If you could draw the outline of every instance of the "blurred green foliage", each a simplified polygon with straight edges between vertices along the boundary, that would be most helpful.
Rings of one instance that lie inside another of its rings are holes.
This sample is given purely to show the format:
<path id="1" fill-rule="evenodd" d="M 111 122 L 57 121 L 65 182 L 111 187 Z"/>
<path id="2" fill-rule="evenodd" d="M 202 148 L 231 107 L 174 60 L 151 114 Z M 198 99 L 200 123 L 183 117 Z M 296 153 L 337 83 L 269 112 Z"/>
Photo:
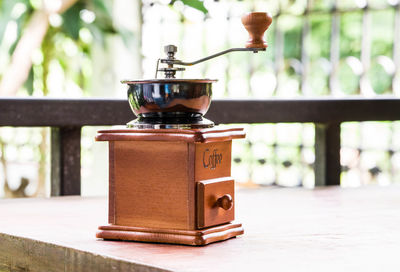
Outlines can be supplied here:
<path id="1" fill-rule="evenodd" d="M 113 22 L 112 11 L 113 2 L 104 0 L 77 0 L 74 4 L 61 14 L 51 15 L 49 28 L 42 43 L 40 53 L 35 59 L 27 80 L 24 85 L 27 94 L 32 95 L 36 90 L 39 94 L 48 95 L 49 91 L 47 80 L 51 63 L 56 63 L 61 67 L 67 78 L 71 79 L 79 86 L 83 93 L 90 89 L 89 86 L 91 78 L 91 65 L 92 59 L 91 52 L 95 43 L 100 44 L 105 50 L 107 46 L 107 37 L 110 35 L 119 35 L 128 47 L 134 35 L 125 29 L 116 27 Z M 8 55 L 12 55 L 27 25 L 37 10 L 43 9 L 46 2 L 52 1 L 32 0 L 0 0 L 0 37 L 4 37 L 6 28 L 12 23 L 16 23 L 16 36 L 6 50 Z M 188 1 L 184 0 L 183 4 L 207 14 L 203 1 L 195 0 Z M 172 5 L 177 1 L 172 1 L 168 4 Z M 5 50 L 4 46 L 0 50 Z"/>
<path id="2" fill-rule="evenodd" d="M 185 5 L 191 7 L 200 11 L 204 13 L 206 13 L 209 11 L 205 8 L 204 3 L 205 2 L 198 0 L 179 0 Z M 172 0 L 170 3 L 171 7 L 176 1 L 177 3 L 177 0 Z"/>
<path id="3" fill-rule="evenodd" d="M 129 38 L 127 32 L 122 29 L 117 29 L 113 24 L 111 2 L 100 0 L 78 0 L 64 12 L 60 15 L 57 14 L 51 15 L 50 20 L 49 28 L 41 45 L 41 49 L 32 66 L 28 79 L 25 84 L 26 91 L 30 95 L 35 91 L 35 87 L 44 95 L 48 95 L 47 78 L 49 71 L 49 66 L 52 61 L 56 61 L 68 75 L 80 86 L 82 90 L 86 90 L 86 84 L 90 75 L 87 68 L 91 60 L 90 54 L 92 47 L 92 40 L 106 46 L 105 39 L 106 35 L 114 34 L 123 35 L 126 41 Z M 3 37 L 5 33 L 5 29 L 13 22 L 17 22 L 17 30 L 16 37 L 12 42 L 8 49 L 8 53 L 12 55 L 27 25 L 32 18 L 35 12 L 43 8 L 45 2 L 30 0 L 0 0 L 0 36 Z M 71 56 L 75 55 L 79 57 Z"/>
<path id="4" fill-rule="evenodd" d="M 52 61 L 56 61 L 70 78 L 84 91 L 89 90 L 91 71 L 91 53 L 94 43 L 100 44 L 106 49 L 106 36 L 111 35 L 119 35 L 128 46 L 133 34 L 125 29 L 118 28 L 113 24 L 112 11 L 112 2 L 103 0 L 78 0 L 54 22 L 50 22 L 50 27 L 42 44 L 41 51 L 41 58 L 35 61 L 25 85 L 26 92 L 31 95 L 35 90 L 41 90 L 45 96 L 49 93 L 46 80 L 49 72 L 49 66 Z M 307 16 L 302 16 L 306 9 L 307 1 L 282 0 L 276 3 L 266 1 L 271 7 L 272 13 L 281 12 L 280 16 L 275 18 L 274 22 L 267 34 L 270 52 L 277 52 L 275 46 L 275 33 L 277 29 L 283 33 L 283 38 L 284 78 L 292 78 L 296 81 L 300 81 L 302 70 L 293 66 L 293 60 L 301 61 L 301 53 L 305 50 L 310 62 L 307 71 L 309 84 L 314 95 L 326 95 L 330 93 L 328 81 L 329 74 L 332 70 L 329 66 L 331 51 L 331 45 L 332 11 L 333 1 L 313 1 L 309 7 L 310 11 Z M 355 62 L 350 63 L 346 57 L 353 57 L 361 61 L 363 34 L 363 24 L 369 24 L 370 60 L 371 64 L 364 73 L 370 78 L 371 85 L 376 94 L 386 94 L 391 92 L 391 73 L 377 58 L 381 56 L 392 57 L 393 45 L 394 8 L 389 7 L 369 10 L 369 22 L 364 22 L 363 8 L 357 9 L 356 4 L 338 0 L 338 7 L 342 11 L 338 13 L 339 23 L 339 53 L 340 59 L 338 74 L 341 90 L 346 95 L 360 94 L 360 73 Z M 43 2 L 39 0 L 0 0 L 0 37 L 3 37 L 8 24 L 13 20 L 17 25 L 16 39 L 7 48 L 7 54 L 11 55 L 20 39 L 24 29 L 35 11 L 41 8 Z M 171 7 L 177 2 L 207 14 L 208 10 L 202 0 L 173 0 L 168 3 Z M 302 33 L 305 23 L 309 24 L 310 30 L 307 34 Z M 267 57 L 272 63 L 277 55 L 268 53 Z M 251 1 L 249 2 L 256 7 L 259 1 Z M 77 57 L 71 56 L 71 50 L 76 52 Z M 372 4 L 379 5 L 374 0 Z M 300 88 L 297 93 L 303 93 Z M 345 10 L 353 7 L 352 11 Z"/>

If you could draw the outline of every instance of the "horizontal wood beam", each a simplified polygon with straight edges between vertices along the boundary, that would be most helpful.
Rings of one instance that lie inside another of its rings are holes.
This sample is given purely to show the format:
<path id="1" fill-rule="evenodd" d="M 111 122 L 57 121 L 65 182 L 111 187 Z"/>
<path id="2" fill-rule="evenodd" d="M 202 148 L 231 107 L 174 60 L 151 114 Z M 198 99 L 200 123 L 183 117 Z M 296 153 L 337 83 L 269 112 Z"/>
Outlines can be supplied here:
<path id="1" fill-rule="evenodd" d="M 400 99 L 328 99 L 297 99 L 291 100 L 281 99 L 259 100 L 218 100 L 213 102 L 206 117 L 218 123 L 264 123 L 297 122 L 324 123 L 332 122 L 361 121 L 367 121 L 400 120 Z"/>
<path id="2" fill-rule="evenodd" d="M 54 126 L 58 127 L 79 126 L 112 125 L 126 123 L 135 117 L 129 107 L 127 100 L 117 99 L 37 99 L 33 98 L 27 99 L 22 99 L 14 98 L 12 99 L 0 99 L 0 126 Z"/>
<path id="3" fill-rule="evenodd" d="M 268 123 L 291 122 L 309 122 L 318 123 L 356 121 L 387 121 L 400 119 L 400 99 L 390 98 L 384 98 L 364 99 L 358 98 L 336 99 L 327 98 L 323 99 L 296 99 L 292 100 L 284 99 L 252 100 L 214 100 L 206 117 L 217 123 Z M 127 100 L 123 99 L 41 99 L 31 98 L 27 99 L 15 98 L 0 98 L 0 126 L 92 126 L 124 124 L 135 118 L 129 107 Z"/>

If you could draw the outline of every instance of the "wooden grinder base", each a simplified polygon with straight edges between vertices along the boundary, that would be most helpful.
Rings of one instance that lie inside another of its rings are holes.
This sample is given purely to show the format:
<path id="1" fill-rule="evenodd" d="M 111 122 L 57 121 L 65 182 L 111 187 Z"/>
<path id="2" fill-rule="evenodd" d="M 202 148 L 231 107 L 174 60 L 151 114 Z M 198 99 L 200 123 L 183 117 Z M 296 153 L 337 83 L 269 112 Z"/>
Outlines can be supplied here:
<path id="1" fill-rule="evenodd" d="M 188 130 L 170 129 L 139 129 L 117 128 L 97 132 L 96 141 L 109 141 L 109 208 L 108 225 L 100 226 L 96 237 L 105 239 L 192 245 L 203 245 L 232 238 L 243 233 L 242 224 L 234 223 L 234 181 L 231 175 L 231 149 L 232 139 L 244 138 L 245 134 L 241 128 L 230 128 L 216 127 L 209 129 L 192 129 Z"/>
<path id="2" fill-rule="evenodd" d="M 227 239 L 235 237 L 244 233 L 242 226 L 242 224 L 236 223 L 229 223 L 200 230 L 179 230 L 157 229 L 133 227 L 122 226 L 114 225 L 100 226 L 96 237 L 111 240 L 122 240 L 146 242 L 168 243 L 175 244 L 180 244 L 196 246 L 200 246 L 219 241 L 227 240 Z"/>

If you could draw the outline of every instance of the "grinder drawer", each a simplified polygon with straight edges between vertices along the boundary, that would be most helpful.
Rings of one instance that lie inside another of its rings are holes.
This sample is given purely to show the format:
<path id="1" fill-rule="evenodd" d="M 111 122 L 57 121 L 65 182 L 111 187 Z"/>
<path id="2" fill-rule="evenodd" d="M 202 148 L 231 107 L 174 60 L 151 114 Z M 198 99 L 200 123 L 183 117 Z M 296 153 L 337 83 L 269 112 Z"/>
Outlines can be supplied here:
<path id="1" fill-rule="evenodd" d="M 229 222 L 234 220 L 234 180 L 230 177 L 225 178 L 220 178 L 204 180 L 197 182 L 197 228 L 203 228 L 225 223 Z"/>

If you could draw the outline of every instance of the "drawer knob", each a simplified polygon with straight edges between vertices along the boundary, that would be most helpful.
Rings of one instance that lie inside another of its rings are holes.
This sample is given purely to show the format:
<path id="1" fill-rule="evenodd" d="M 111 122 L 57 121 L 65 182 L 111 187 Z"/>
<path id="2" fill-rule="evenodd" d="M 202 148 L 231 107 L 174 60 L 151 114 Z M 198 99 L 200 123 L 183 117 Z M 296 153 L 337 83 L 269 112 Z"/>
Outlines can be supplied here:
<path id="1" fill-rule="evenodd" d="M 232 195 L 226 194 L 219 198 L 218 198 L 217 202 L 217 206 L 223 208 L 225 210 L 230 210 L 233 206 L 233 200 L 231 196 Z"/>

